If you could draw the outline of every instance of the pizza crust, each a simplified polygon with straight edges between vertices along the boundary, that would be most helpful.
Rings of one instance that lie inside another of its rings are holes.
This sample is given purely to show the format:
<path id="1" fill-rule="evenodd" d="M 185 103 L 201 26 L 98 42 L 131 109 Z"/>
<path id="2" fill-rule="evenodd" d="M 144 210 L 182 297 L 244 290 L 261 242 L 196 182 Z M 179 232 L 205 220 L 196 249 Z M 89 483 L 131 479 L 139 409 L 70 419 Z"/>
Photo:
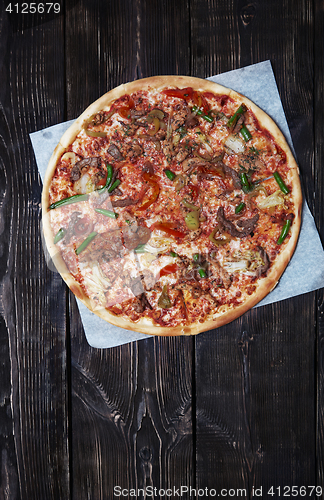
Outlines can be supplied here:
<path id="1" fill-rule="evenodd" d="M 302 204 L 302 195 L 299 176 L 299 170 L 296 162 L 283 134 L 272 119 L 249 99 L 239 93 L 213 82 L 193 77 L 179 76 L 155 76 L 121 85 L 110 91 L 91 104 L 69 128 L 64 134 L 50 159 L 44 180 L 42 196 L 42 216 L 43 233 L 47 248 L 55 266 L 67 285 L 80 301 L 91 311 L 104 320 L 114 325 L 124 329 L 152 335 L 172 336 L 181 335 L 195 335 L 201 332 L 217 328 L 234 320 L 253 307 L 274 289 L 291 258 L 296 246 L 300 229 Z M 212 318 L 202 323 L 197 323 L 185 326 L 169 327 L 160 326 L 145 318 L 141 318 L 136 324 L 122 317 L 113 315 L 107 309 L 95 307 L 80 285 L 69 272 L 63 259 L 54 244 L 54 236 L 51 229 L 49 213 L 49 189 L 58 161 L 74 140 L 84 125 L 90 117 L 103 110 L 108 110 L 114 101 L 124 95 L 141 90 L 161 90 L 167 87 L 181 88 L 192 87 L 196 90 L 204 92 L 208 91 L 218 94 L 227 95 L 245 104 L 254 114 L 261 125 L 271 133 L 275 141 L 287 156 L 287 163 L 290 167 L 289 175 L 291 181 L 295 212 L 294 222 L 291 227 L 289 240 L 266 276 L 258 281 L 256 291 L 242 304 L 236 307 L 229 307 L 227 311 L 221 314 L 217 312 Z"/>

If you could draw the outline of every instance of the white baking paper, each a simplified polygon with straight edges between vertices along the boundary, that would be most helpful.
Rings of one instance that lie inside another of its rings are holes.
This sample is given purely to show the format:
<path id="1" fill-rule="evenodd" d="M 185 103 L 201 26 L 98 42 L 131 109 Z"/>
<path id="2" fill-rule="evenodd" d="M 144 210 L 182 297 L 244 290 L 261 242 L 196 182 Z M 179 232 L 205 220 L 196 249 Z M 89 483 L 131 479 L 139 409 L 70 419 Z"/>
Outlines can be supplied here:
<path id="1" fill-rule="evenodd" d="M 256 307 L 282 300 L 324 287 L 324 251 L 312 216 L 306 203 L 304 203 L 301 232 L 294 255 L 275 289 L 265 298 Z M 272 69 L 270 61 L 260 63 L 211 77 L 209 79 L 243 94 L 252 100 L 262 109 L 272 117 L 284 134 L 293 151 L 293 146 L 288 126 L 283 109 Z M 87 341 L 94 348 L 108 348 L 147 338 L 148 335 L 122 329 L 109 324 L 88 310 L 78 299 L 77 301 Z M 75 120 L 71 120 L 34 133 L 30 134 L 40 175 L 44 177 L 48 162 L 52 153 L 64 132 Z"/>

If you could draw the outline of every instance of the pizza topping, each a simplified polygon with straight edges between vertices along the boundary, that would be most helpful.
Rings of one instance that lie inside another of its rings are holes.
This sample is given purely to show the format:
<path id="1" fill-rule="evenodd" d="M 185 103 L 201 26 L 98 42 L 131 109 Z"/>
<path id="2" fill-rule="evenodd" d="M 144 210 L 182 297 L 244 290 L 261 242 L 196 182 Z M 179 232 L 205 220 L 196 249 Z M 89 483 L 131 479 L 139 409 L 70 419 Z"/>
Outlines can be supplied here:
<path id="1" fill-rule="evenodd" d="M 54 244 L 56 244 L 64 238 L 66 234 L 66 229 L 64 228 L 60 228 L 58 232 L 56 234 L 54 238 Z"/>
<path id="2" fill-rule="evenodd" d="M 245 145 L 242 139 L 237 135 L 229 134 L 231 135 L 228 135 L 224 143 L 225 148 L 226 148 L 230 155 L 231 154 L 236 153 L 236 154 L 243 153 L 244 153 L 245 149 Z"/>
<path id="3" fill-rule="evenodd" d="M 250 132 L 246 126 L 247 125 L 243 125 L 240 129 L 240 133 L 245 141 L 246 142 L 247 142 L 252 139 L 252 136 Z"/>
<path id="4" fill-rule="evenodd" d="M 165 169 L 164 172 L 166 176 L 167 176 L 169 180 L 173 181 L 175 179 L 176 175 L 175 173 L 168 169 Z"/>
<path id="5" fill-rule="evenodd" d="M 275 171 L 273 175 L 281 190 L 284 194 L 289 194 L 290 191 L 288 187 L 287 187 L 279 173 L 279 172 Z"/>
<path id="6" fill-rule="evenodd" d="M 143 178 L 149 186 L 142 201 L 142 204 L 138 207 L 137 208 L 138 211 L 143 211 L 150 207 L 157 199 L 160 191 L 160 187 L 158 182 L 156 176 L 153 175 L 147 172 L 143 172 Z"/>
<path id="7" fill-rule="evenodd" d="M 258 207 L 262 209 L 267 209 L 272 208 L 278 206 L 284 206 L 285 202 L 285 198 L 284 195 L 281 190 L 278 190 L 273 193 L 265 198 L 257 202 Z"/>
<path id="8" fill-rule="evenodd" d="M 195 209 L 187 214 L 185 218 L 185 222 L 187 227 L 192 231 L 194 231 L 198 229 L 199 227 L 199 211 Z"/>
<path id="9" fill-rule="evenodd" d="M 77 194 L 79 195 L 74 195 L 55 202 L 50 205 L 49 207 L 51 210 L 66 205 L 76 203 L 78 203 L 82 201 L 87 201 L 90 195 L 86 194 Z"/>
<path id="10" fill-rule="evenodd" d="M 257 267 L 256 271 L 261 275 L 266 273 L 270 266 L 270 261 L 269 257 L 266 252 L 264 248 L 260 246 L 258 246 L 257 249 L 259 252 L 260 257 L 262 261 L 262 263 Z"/>
<path id="11" fill-rule="evenodd" d="M 78 255 L 86 249 L 86 248 L 96 236 L 98 234 L 96 231 L 92 231 L 85 240 L 76 248 L 75 253 Z"/>
<path id="12" fill-rule="evenodd" d="M 151 227 L 151 229 L 156 229 L 176 238 L 182 238 L 186 235 L 183 231 L 179 230 L 176 228 L 176 224 L 172 222 L 155 222 Z"/>
<path id="13" fill-rule="evenodd" d="M 92 232 L 94 225 L 92 221 L 87 217 L 85 217 L 81 218 L 77 217 L 73 225 L 73 232 L 76 237 L 84 236 L 84 235 Z"/>
<path id="14" fill-rule="evenodd" d="M 95 211 L 98 213 L 111 218 L 114 219 L 116 219 L 118 216 L 118 214 L 110 210 L 105 209 L 95 208 Z"/>
<path id="15" fill-rule="evenodd" d="M 179 174 L 175 176 L 173 184 L 176 191 L 179 191 L 184 188 L 187 183 L 187 177 L 181 174 Z"/>
<path id="16" fill-rule="evenodd" d="M 245 237 L 252 233 L 259 219 L 259 213 L 250 219 L 246 219 L 237 221 L 237 225 L 244 228 L 242 230 L 238 230 L 234 223 L 227 219 L 225 216 L 223 207 L 219 207 L 217 214 L 217 218 L 221 226 L 225 228 L 231 236 L 241 238 Z"/>
<path id="17" fill-rule="evenodd" d="M 88 157 L 90 158 L 85 158 L 77 162 L 73 167 L 71 171 L 71 180 L 74 181 L 78 180 L 81 176 L 89 170 L 89 168 L 99 168 L 101 165 L 101 158 L 99 157 Z"/>
<path id="18" fill-rule="evenodd" d="M 247 110 L 246 106 L 243 104 L 240 105 L 240 106 L 231 117 L 228 121 L 227 124 L 227 126 L 231 129 L 233 129 L 238 121 L 243 115 Z"/>
<path id="19" fill-rule="evenodd" d="M 239 203 L 235 208 L 235 214 L 238 214 L 243 211 L 246 206 L 247 205 L 243 202 Z"/>
<path id="20" fill-rule="evenodd" d="M 216 284 L 216 286 L 224 286 L 225 289 L 229 289 L 232 283 L 230 275 L 224 267 L 222 267 L 218 261 L 210 256 L 209 259 L 209 269 L 211 276 L 213 285 L 214 284 Z"/>
<path id="21" fill-rule="evenodd" d="M 277 244 L 280 245 L 282 244 L 284 240 L 287 236 L 289 232 L 290 228 L 292 222 L 291 219 L 287 219 L 282 229 L 280 236 L 277 241 Z"/>
<path id="22" fill-rule="evenodd" d="M 152 307 L 147 298 L 144 292 L 142 294 L 135 298 L 133 304 L 132 303 L 134 310 L 138 313 L 142 313 L 146 310 L 144 309 L 152 309 Z"/>
<path id="23" fill-rule="evenodd" d="M 205 114 L 203 110 L 197 106 L 195 104 L 192 109 L 193 113 L 197 114 L 197 115 L 202 117 L 204 119 L 210 123 L 214 122 L 213 121 L 213 117 L 207 114 Z"/>
<path id="24" fill-rule="evenodd" d="M 124 159 L 124 158 L 121 153 L 117 146 L 113 143 L 110 143 L 110 144 L 107 151 L 115 160 L 119 161 L 123 161 Z"/>
<path id="25" fill-rule="evenodd" d="M 163 309 L 167 309 L 172 307 L 170 296 L 169 297 L 167 285 L 164 285 L 162 291 L 162 292 L 158 300 L 158 306 Z"/>

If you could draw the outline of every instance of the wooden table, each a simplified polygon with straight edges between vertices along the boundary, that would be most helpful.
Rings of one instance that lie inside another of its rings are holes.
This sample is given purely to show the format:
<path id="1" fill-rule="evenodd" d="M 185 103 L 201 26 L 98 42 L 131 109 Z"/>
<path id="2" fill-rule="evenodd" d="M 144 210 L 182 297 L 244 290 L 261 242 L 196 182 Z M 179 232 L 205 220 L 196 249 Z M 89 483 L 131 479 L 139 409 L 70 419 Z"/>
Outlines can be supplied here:
<path id="1" fill-rule="evenodd" d="M 157 74 L 181 74 L 205 77 L 270 59 L 294 143 L 306 197 L 323 242 L 324 233 L 323 102 L 323 51 L 324 5 L 322 0 L 176 0 L 59 0 L 44 14 L 32 13 L 42 4 L 3 1 L 0 14 L 0 180 L 0 339 L 1 353 L 0 378 L 0 499 L 52 500 L 95 500 L 133 497 L 131 489 L 154 487 L 152 498 L 196 498 L 184 489 L 196 488 L 196 497 L 259 498 L 275 499 L 287 496 L 298 498 L 324 498 L 324 493 L 311 487 L 324 487 L 323 431 L 324 351 L 323 289 L 253 310 L 231 324 L 193 338 L 151 338 L 107 350 L 91 349 L 86 340 L 76 305 L 59 276 L 48 269 L 42 251 L 40 224 L 41 184 L 29 136 L 32 132 L 78 116 L 89 103 L 120 83 Z"/>

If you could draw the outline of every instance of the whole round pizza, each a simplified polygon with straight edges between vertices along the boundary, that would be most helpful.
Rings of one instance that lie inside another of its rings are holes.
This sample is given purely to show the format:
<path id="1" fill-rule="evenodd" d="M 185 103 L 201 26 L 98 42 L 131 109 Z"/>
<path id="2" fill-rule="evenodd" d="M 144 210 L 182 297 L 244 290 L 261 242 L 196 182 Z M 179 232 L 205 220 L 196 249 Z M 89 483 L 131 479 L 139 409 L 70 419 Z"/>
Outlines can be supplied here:
<path id="1" fill-rule="evenodd" d="M 71 290 L 92 311 L 110 323 L 129 330 L 158 335 L 196 334 L 230 322 L 254 306 L 274 288 L 293 254 L 300 227 L 302 199 L 298 168 L 284 137 L 272 119 L 246 97 L 210 81 L 183 76 L 160 76 L 135 81 L 115 88 L 90 105 L 65 133 L 51 157 L 44 182 L 42 199 L 43 227 L 46 244 L 56 267 Z"/>

